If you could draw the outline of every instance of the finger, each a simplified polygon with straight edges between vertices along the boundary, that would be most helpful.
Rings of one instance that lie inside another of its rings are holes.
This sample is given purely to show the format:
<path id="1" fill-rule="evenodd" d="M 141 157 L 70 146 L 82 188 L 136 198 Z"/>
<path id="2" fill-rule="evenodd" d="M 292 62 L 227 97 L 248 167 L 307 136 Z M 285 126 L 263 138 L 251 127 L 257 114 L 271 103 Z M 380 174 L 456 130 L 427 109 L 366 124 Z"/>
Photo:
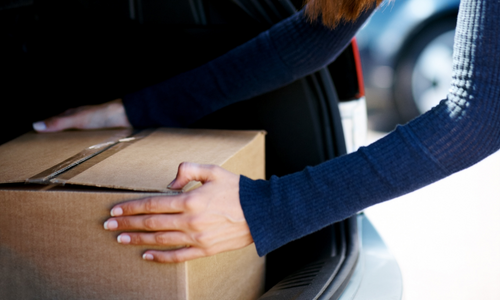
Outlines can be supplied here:
<path id="1" fill-rule="evenodd" d="M 188 247 L 174 250 L 163 251 L 151 250 L 146 251 L 142 256 L 144 260 L 153 261 L 161 263 L 178 263 L 183 262 L 194 259 L 204 257 L 210 255 L 206 250 L 194 247 Z"/>
<path id="2" fill-rule="evenodd" d="M 189 236 L 179 231 L 166 231 L 168 232 L 145 233 L 141 233 L 129 232 L 120 234 L 117 238 L 117 242 L 122 244 L 139 245 L 164 246 L 176 247 L 181 246 L 192 245 L 192 242 Z"/>
<path id="3" fill-rule="evenodd" d="M 67 129 L 77 128 L 80 126 L 78 126 L 81 122 L 82 116 L 81 116 L 77 114 L 73 114 L 75 115 L 70 115 L 62 117 L 56 117 L 50 118 L 45 121 L 47 128 L 46 132 L 47 131 L 51 132 L 52 131 L 61 131 Z"/>
<path id="4" fill-rule="evenodd" d="M 181 189 L 187 184 L 191 181 L 199 181 L 203 183 L 215 179 L 218 167 L 213 165 L 207 165 L 185 162 L 184 162 L 179 165 L 177 175 L 173 182 L 169 184 L 168 188 L 175 189 Z"/>
<path id="5" fill-rule="evenodd" d="M 35 122 L 32 127 L 38 132 L 53 132 L 62 131 L 66 129 L 77 128 L 77 124 L 80 122 L 79 118 L 76 114 L 75 116 L 61 117 L 54 117 L 47 119 L 43 121 Z"/>
<path id="6" fill-rule="evenodd" d="M 68 109 L 59 115 L 55 117 L 62 117 L 66 116 L 71 115 L 81 110 L 86 107 L 79 107 L 77 108 L 72 108 Z"/>
<path id="7" fill-rule="evenodd" d="M 126 216 L 142 214 L 170 213 L 179 213 L 184 211 L 184 200 L 183 202 L 184 195 L 176 195 L 172 196 L 152 197 L 130 201 L 118 204 L 111 209 L 110 214 L 112 216 Z"/>
<path id="8" fill-rule="evenodd" d="M 86 106 L 70 109 L 59 115 L 33 124 L 33 128 L 38 132 L 50 132 L 61 131 L 67 129 L 92 129 L 118 127 L 132 127 L 126 115 L 124 107 L 120 98 L 112 101 L 98 105 Z"/>
<path id="9" fill-rule="evenodd" d="M 145 215 L 121 217 L 108 219 L 103 225 L 104 229 L 112 231 L 123 230 L 157 231 L 170 230 L 179 230 L 182 228 L 187 228 L 186 222 L 184 220 L 179 214 L 159 214 L 155 215 Z"/>

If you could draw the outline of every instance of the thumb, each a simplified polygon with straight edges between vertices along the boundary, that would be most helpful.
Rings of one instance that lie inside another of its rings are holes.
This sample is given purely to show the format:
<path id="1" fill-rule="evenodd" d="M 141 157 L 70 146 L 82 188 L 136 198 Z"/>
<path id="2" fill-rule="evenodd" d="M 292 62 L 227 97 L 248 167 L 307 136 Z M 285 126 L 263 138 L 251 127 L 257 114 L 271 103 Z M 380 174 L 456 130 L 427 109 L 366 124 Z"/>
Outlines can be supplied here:
<path id="1" fill-rule="evenodd" d="M 215 177 L 215 173 L 218 167 L 214 165 L 207 165 L 185 162 L 184 162 L 179 165 L 177 175 L 175 179 L 168 186 L 168 188 L 173 189 L 181 189 L 187 184 L 191 181 L 199 181 L 203 183 L 214 180 L 216 176 Z"/>

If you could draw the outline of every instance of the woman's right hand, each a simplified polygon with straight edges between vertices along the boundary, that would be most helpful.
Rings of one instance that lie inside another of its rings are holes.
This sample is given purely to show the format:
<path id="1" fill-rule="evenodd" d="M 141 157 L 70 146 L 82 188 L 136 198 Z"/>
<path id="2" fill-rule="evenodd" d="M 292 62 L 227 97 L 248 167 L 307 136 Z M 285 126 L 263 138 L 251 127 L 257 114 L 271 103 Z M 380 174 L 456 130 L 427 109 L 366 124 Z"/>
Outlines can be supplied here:
<path id="1" fill-rule="evenodd" d="M 121 99 L 117 99 L 115 100 L 98 105 L 84 106 L 67 110 L 67 111 L 61 114 L 42 121 L 37 122 L 33 124 L 33 128 L 38 132 L 53 132 L 62 131 L 68 129 L 97 129 L 123 127 L 128 128 L 132 127 L 126 115 L 124 107 Z"/>

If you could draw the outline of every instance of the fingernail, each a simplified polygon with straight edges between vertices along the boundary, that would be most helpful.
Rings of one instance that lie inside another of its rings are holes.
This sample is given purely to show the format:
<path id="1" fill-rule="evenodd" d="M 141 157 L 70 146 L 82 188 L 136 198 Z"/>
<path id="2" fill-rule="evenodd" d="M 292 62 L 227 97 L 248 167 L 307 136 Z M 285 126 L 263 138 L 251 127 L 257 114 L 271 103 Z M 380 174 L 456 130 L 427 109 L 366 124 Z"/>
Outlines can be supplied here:
<path id="1" fill-rule="evenodd" d="M 33 128 L 37 131 L 42 131 L 46 130 L 46 124 L 42 121 L 37 122 L 33 123 Z"/>
<path id="2" fill-rule="evenodd" d="M 113 208 L 110 213 L 111 216 L 120 216 L 124 213 L 123 212 L 122 208 L 118 207 L 114 208 Z"/>
<path id="3" fill-rule="evenodd" d="M 175 178 L 167 187 L 168 188 L 172 188 L 172 186 L 175 182 Z"/>
<path id="4" fill-rule="evenodd" d="M 113 220 L 109 220 L 104 223 L 104 229 L 109 230 L 115 229 L 119 226 L 118 225 L 117 221 Z"/>
<path id="5" fill-rule="evenodd" d="M 123 234 L 121 236 L 120 234 L 117 238 L 118 243 L 125 244 L 129 244 L 131 240 L 130 236 Z"/>
<path id="6" fill-rule="evenodd" d="M 153 255 L 148 253 L 144 253 L 146 254 L 143 254 L 142 258 L 145 260 L 149 260 L 150 261 L 154 259 Z"/>

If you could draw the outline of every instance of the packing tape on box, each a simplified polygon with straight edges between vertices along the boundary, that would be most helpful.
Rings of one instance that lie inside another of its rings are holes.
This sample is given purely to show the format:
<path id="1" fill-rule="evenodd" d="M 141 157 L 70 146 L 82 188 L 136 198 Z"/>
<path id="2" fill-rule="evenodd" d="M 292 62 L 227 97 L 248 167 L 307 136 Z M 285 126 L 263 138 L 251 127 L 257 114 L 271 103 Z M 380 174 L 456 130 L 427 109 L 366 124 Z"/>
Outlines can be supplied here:
<path id="1" fill-rule="evenodd" d="M 153 129 L 145 130 L 135 130 L 127 129 L 120 132 L 99 144 L 93 145 L 85 149 L 60 163 L 53 166 L 26 180 L 26 183 L 49 184 L 62 184 L 93 166 L 119 152 L 139 140 L 147 136 L 153 132 Z"/>

